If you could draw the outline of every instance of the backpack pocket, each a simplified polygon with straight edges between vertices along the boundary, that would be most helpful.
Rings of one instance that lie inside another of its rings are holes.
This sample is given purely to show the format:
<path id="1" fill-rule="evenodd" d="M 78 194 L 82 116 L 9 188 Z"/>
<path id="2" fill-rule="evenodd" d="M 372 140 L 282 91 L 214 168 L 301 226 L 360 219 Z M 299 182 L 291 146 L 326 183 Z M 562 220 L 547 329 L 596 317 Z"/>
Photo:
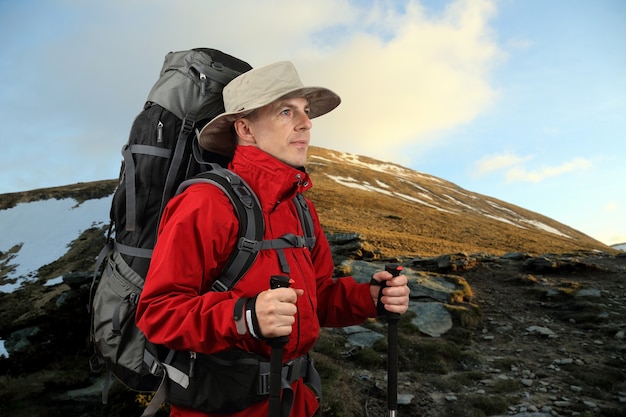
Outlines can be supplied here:
<path id="1" fill-rule="evenodd" d="M 144 363 L 144 351 L 146 344 L 145 336 L 135 325 L 135 312 L 143 284 L 143 279 L 127 265 L 117 251 L 112 251 L 109 255 L 96 292 L 93 301 L 93 327 L 94 341 L 102 358 L 112 369 L 114 374 L 132 389 L 144 389 L 142 379 L 149 374 L 147 367 Z"/>
<path id="2" fill-rule="evenodd" d="M 259 370 L 260 358 L 259 356 L 236 349 L 210 355 L 197 354 L 190 362 L 189 352 L 177 352 L 170 366 L 189 376 L 188 384 L 185 388 L 168 377 L 167 382 L 168 401 L 172 404 L 179 406 L 196 409 L 210 413 L 229 413 L 244 410 L 252 404 L 267 399 L 267 393 L 259 393 Z"/>

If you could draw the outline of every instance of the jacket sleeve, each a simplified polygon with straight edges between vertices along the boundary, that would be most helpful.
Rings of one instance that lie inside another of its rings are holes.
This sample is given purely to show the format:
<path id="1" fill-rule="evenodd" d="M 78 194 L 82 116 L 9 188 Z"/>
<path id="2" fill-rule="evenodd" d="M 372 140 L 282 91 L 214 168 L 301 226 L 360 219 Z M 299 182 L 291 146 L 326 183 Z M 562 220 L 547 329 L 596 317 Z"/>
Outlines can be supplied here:
<path id="1" fill-rule="evenodd" d="M 341 327 L 359 324 L 371 317 L 376 317 L 377 313 L 375 306 L 370 294 L 369 283 L 357 283 L 352 276 L 333 279 L 334 269 L 334 264 L 329 243 L 321 227 L 318 215 L 312 203 L 308 202 L 315 224 L 316 243 L 312 254 L 312 260 L 316 274 L 318 307 L 317 314 L 321 327 Z"/>
<path id="2" fill-rule="evenodd" d="M 212 353 L 235 345 L 242 337 L 237 335 L 232 317 L 235 300 L 231 292 L 218 292 L 208 291 L 214 278 L 219 272 L 235 244 L 238 232 L 238 224 L 232 205 L 226 196 L 214 186 L 207 184 L 198 184 L 190 187 L 183 193 L 170 201 L 163 216 L 156 245 L 137 310 L 137 325 L 151 342 L 164 345 L 177 350 L 191 350 L 204 353 Z"/>

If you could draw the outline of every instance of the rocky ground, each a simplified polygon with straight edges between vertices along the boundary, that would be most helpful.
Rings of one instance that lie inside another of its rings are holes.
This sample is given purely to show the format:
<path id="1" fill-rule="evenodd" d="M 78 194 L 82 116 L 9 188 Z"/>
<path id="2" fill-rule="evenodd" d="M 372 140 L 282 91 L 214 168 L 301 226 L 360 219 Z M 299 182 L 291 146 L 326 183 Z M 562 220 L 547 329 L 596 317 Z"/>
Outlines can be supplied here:
<path id="1" fill-rule="evenodd" d="M 416 281 L 443 278 L 458 285 L 447 302 L 439 302 L 451 313 L 452 327 L 440 336 L 427 335 L 417 327 L 415 312 L 409 313 L 400 321 L 399 394 L 398 416 L 449 417 L 511 416 L 538 417 L 559 416 L 614 417 L 626 415 L 626 256 L 595 252 L 534 256 L 519 253 L 500 256 L 453 254 L 430 258 L 400 258 Z M 139 416 L 142 410 L 136 395 L 121 388 L 114 389 L 109 406 L 101 406 L 99 395 L 101 376 L 89 371 L 88 318 L 86 311 L 89 276 L 67 274 L 63 283 L 50 286 L 34 284 L 12 294 L 0 294 L 0 333 L 11 353 L 9 358 L 0 358 L 0 416 Z M 322 405 L 323 416 L 388 416 L 386 398 L 386 339 L 382 337 L 366 347 L 351 345 L 344 331 L 325 329 L 313 355 L 324 379 L 325 395 Z M 383 335 L 387 330 L 383 322 L 371 321 L 363 327 Z"/>
<path id="2" fill-rule="evenodd" d="M 501 257 L 449 255 L 410 262 L 418 269 L 463 276 L 474 293 L 471 303 L 479 307 L 483 319 L 479 322 L 465 320 L 466 326 L 462 326 L 457 317 L 454 329 L 438 338 L 419 338 L 418 344 L 434 347 L 439 343 L 440 356 L 419 350 L 415 365 L 405 357 L 400 363 L 401 369 L 418 368 L 400 373 L 399 393 L 412 398 L 408 404 L 399 406 L 398 415 L 435 417 L 513 415 L 519 417 L 578 416 L 626 416 L 626 257 L 597 253 L 566 254 L 531 257 L 525 254 L 509 254 Z M 369 380 L 378 388 L 369 390 L 369 400 L 363 415 L 374 416 L 386 415 L 384 371 L 375 371 Z M 419 365 L 420 360 L 430 363 L 440 361 L 447 364 L 427 370 L 428 364 Z M 450 344 L 461 346 L 460 352 L 450 348 Z"/>

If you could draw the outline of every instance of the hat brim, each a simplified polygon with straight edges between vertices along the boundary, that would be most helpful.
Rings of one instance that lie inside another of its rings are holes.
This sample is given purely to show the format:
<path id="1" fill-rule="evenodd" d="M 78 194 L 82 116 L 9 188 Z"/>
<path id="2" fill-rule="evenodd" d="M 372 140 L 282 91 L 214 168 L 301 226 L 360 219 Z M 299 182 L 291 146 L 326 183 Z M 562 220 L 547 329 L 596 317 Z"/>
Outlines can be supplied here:
<path id="1" fill-rule="evenodd" d="M 233 130 L 233 125 L 235 121 L 266 105 L 281 99 L 300 97 L 307 99 L 309 106 L 309 118 L 312 119 L 323 115 L 335 109 L 341 102 L 340 97 L 331 90 L 321 87 L 301 87 L 288 92 L 262 105 L 237 112 L 226 112 L 217 116 L 204 126 L 200 133 L 198 138 L 200 146 L 205 150 L 227 156 L 232 156 L 236 145 L 236 140 Z"/>

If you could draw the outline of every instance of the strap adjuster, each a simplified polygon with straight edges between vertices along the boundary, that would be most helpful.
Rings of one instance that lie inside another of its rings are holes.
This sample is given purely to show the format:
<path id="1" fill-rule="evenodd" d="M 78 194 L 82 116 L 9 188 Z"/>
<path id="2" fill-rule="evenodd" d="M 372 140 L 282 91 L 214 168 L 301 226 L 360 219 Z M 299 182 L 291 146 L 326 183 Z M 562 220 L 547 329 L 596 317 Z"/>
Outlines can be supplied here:
<path id="1" fill-rule="evenodd" d="M 213 291 L 220 292 L 225 292 L 229 290 L 229 288 L 223 283 L 218 279 L 214 281 L 211 288 Z"/>
<path id="2" fill-rule="evenodd" d="M 286 383 L 289 385 L 301 378 L 306 377 L 309 364 L 309 359 L 308 355 L 304 355 L 286 363 L 282 367 L 282 376 L 283 384 Z M 259 364 L 259 372 L 257 390 L 257 395 L 268 395 L 270 392 L 269 381 L 270 383 L 270 363 L 262 360 Z"/>
<path id="3" fill-rule="evenodd" d="M 258 395 L 268 395 L 270 391 L 269 384 L 270 378 L 270 374 L 268 373 L 264 373 L 266 374 L 260 374 L 259 376 L 257 392 Z"/>
<path id="4" fill-rule="evenodd" d="M 289 362 L 284 366 L 287 367 L 286 380 L 291 383 L 305 375 L 302 374 L 303 366 L 306 366 L 307 362 L 306 357 L 301 357 Z"/>
<path id="5" fill-rule="evenodd" d="M 258 242 L 254 240 L 251 240 L 244 237 L 241 237 L 238 243 L 238 244 L 237 248 L 240 250 L 244 250 L 250 252 L 257 252 L 258 250 L 257 245 L 258 247 Z"/>

